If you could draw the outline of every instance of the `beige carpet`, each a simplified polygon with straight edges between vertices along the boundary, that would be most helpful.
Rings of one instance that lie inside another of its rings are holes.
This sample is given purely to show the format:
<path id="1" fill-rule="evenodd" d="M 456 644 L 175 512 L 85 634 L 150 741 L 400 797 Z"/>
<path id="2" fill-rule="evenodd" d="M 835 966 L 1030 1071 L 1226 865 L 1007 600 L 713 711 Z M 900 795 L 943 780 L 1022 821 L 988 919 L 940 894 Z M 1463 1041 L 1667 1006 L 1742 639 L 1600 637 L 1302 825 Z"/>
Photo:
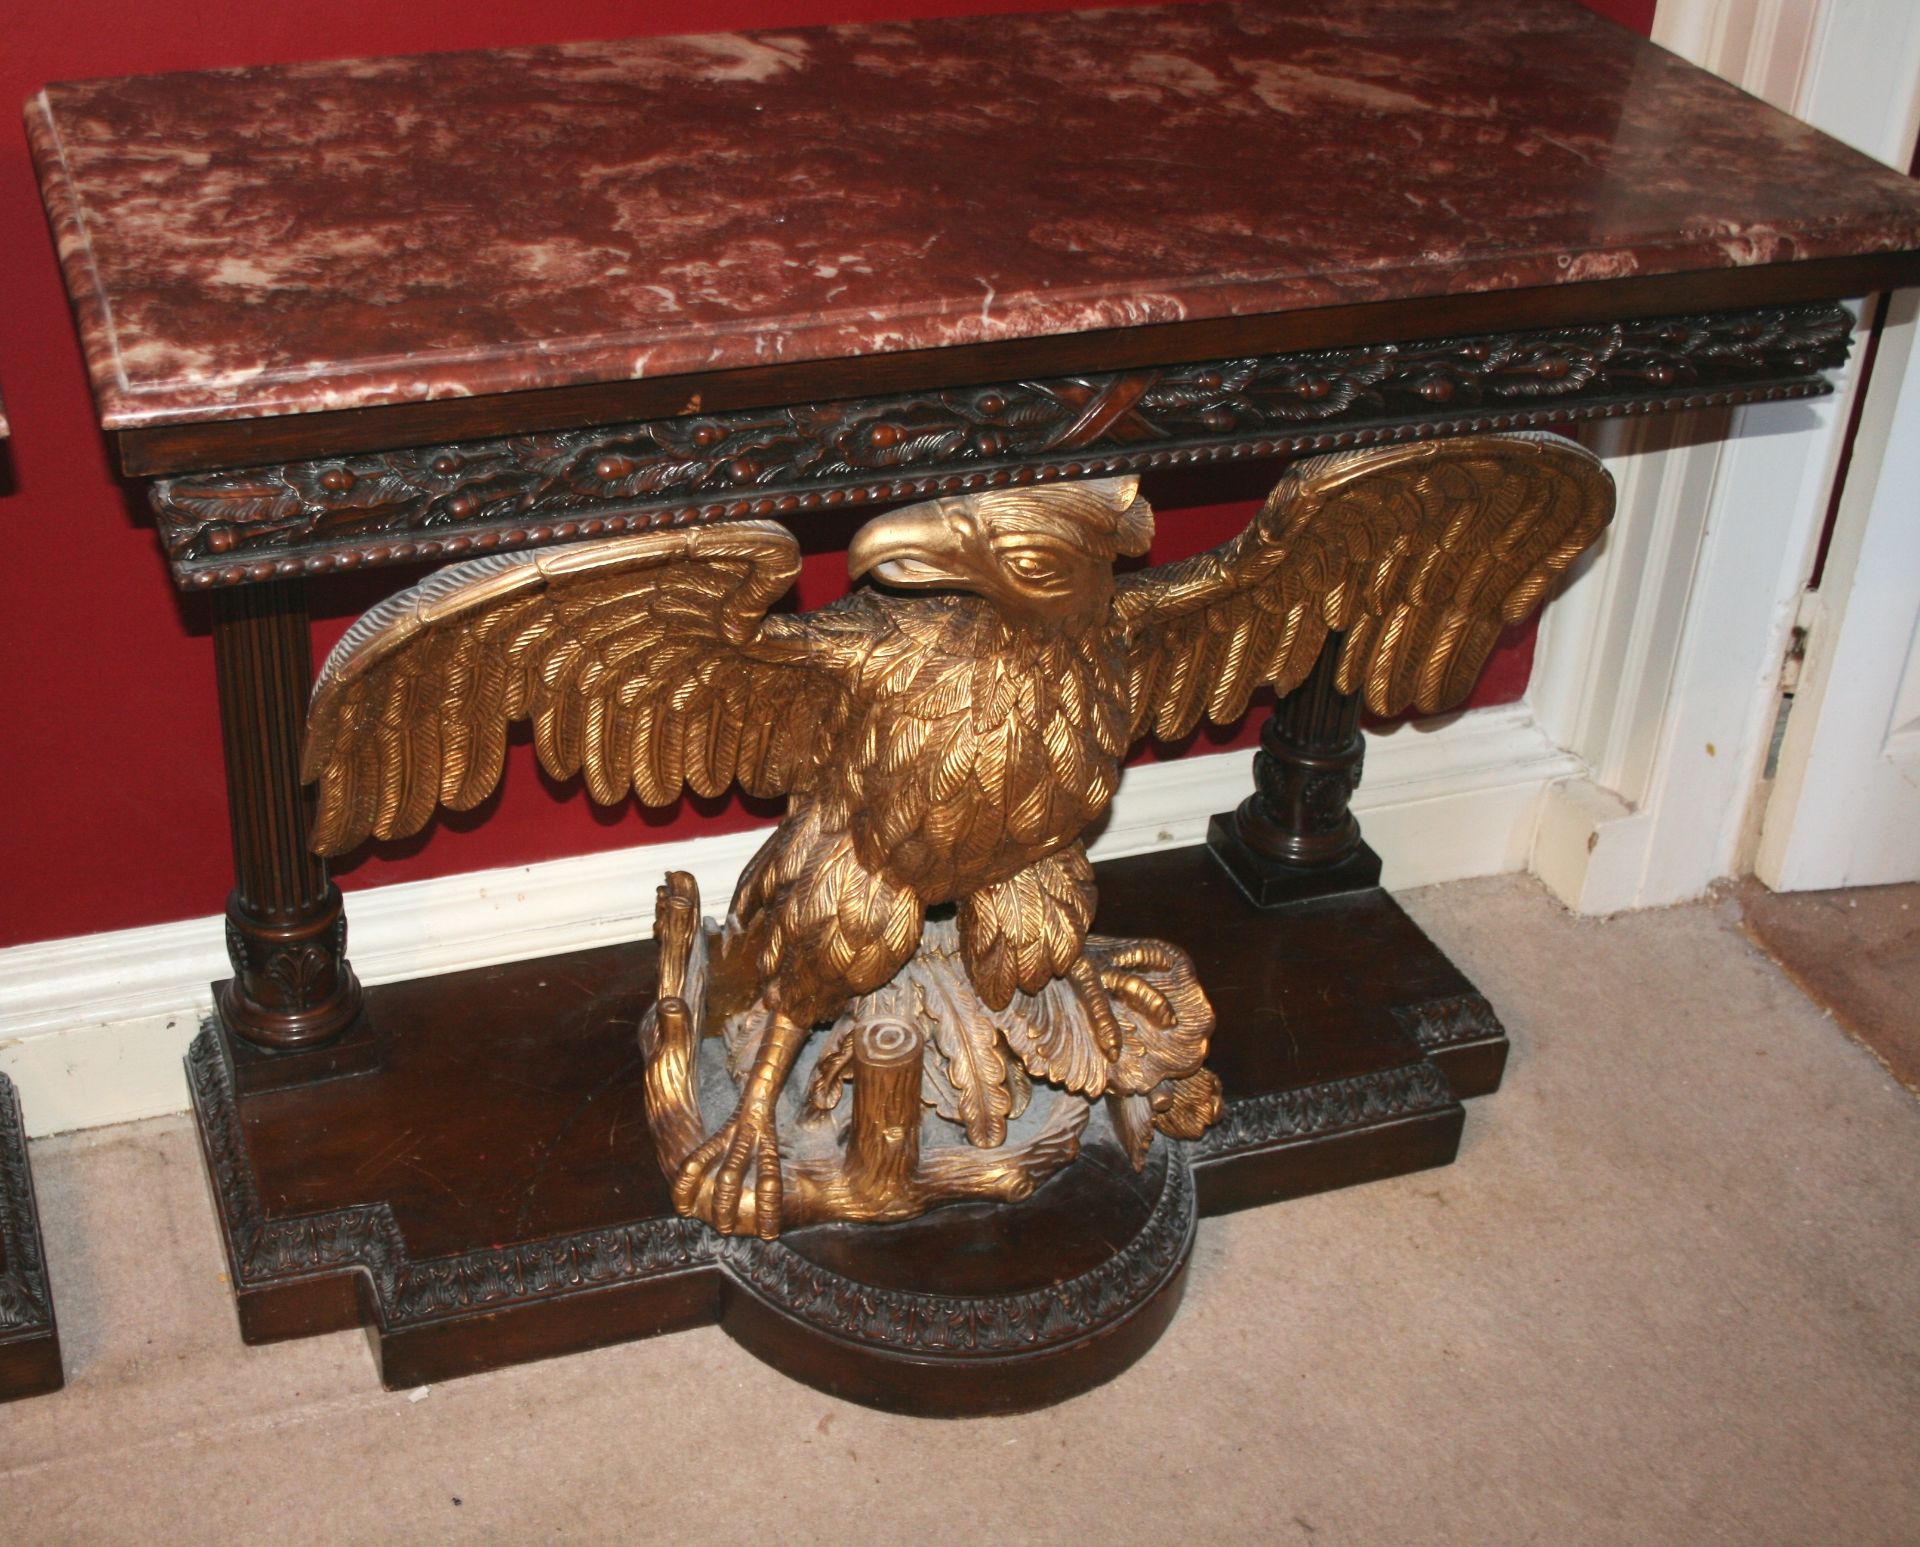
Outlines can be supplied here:
<path id="1" fill-rule="evenodd" d="M 1373 1543 L 1914 1543 L 1920 1534 L 1920 1106 L 1741 936 L 1732 907 L 1710 905 L 1601 922 L 1570 920 L 1528 881 L 1507 878 L 1414 893 L 1410 906 L 1504 1010 L 1516 1045 L 1505 1092 L 1471 1107 L 1462 1155 L 1453 1168 L 1204 1224 L 1186 1305 L 1160 1346 L 1117 1383 L 1037 1416 L 954 1424 L 900 1420 L 833 1402 L 776 1375 L 707 1330 L 401 1394 L 382 1393 L 357 1335 L 245 1350 L 234 1332 L 197 1158 L 183 1119 L 47 1142 L 34 1150 L 70 1375 L 66 1393 L 0 1409 L 0 1537 L 11 1542 L 592 1542 Z"/>

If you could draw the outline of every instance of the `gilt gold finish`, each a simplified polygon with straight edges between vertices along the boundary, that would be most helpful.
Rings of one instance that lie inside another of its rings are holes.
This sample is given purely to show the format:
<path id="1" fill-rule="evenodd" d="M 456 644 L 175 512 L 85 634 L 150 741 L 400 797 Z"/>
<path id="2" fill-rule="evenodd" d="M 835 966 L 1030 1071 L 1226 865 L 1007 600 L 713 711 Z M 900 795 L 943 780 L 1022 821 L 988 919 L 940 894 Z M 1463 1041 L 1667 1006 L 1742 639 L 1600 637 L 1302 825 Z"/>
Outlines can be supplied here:
<path id="1" fill-rule="evenodd" d="M 789 811 L 742 875 L 725 925 L 703 924 L 690 878 L 676 874 L 660 892 L 661 995 L 642 1033 L 655 1138 L 679 1208 L 727 1232 L 763 1234 L 819 1219 L 899 1219 L 955 1197 L 1021 1198 L 1073 1156 L 1096 1106 L 1138 1165 L 1158 1131 L 1195 1138 L 1218 1112 L 1219 1083 L 1202 1067 L 1213 1017 L 1185 955 L 1160 942 L 1090 937 L 1097 896 L 1080 838 L 1111 802 L 1125 751 L 1142 736 L 1181 737 L 1203 716 L 1230 723 L 1262 684 L 1287 693 L 1306 676 L 1331 631 L 1342 635 L 1336 682 L 1380 713 L 1440 710 L 1466 694 L 1502 626 L 1527 614 L 1612 514 L 1611 480 L 1590 454 L 1551 435 L 1473 437 L 1314 459 L 1289 471 L 1244 533 L 1205 556 L 1115 577 L 1114 560 L 1147 552 L 1153 518 L 1132 477 L 939 499 L 870 522 L 849 549 L 850 571 L 913 597 L 868 588 L 805 616 L 768 613 L 799 572 L 798 544 L 770 522 L 667 531 L 455 565 L 366 614 L 323 668 L 313 699 L 304 770 L 320 787 L 314 846 L 324 853 L 419 830 L 438 805 L 471 808 L 498 783 L 509 723 L 530 718 L 541 763 L 557 779 L 581 773 L 594 800 L 667 803 L 685 789 L 789 796 Z"/>

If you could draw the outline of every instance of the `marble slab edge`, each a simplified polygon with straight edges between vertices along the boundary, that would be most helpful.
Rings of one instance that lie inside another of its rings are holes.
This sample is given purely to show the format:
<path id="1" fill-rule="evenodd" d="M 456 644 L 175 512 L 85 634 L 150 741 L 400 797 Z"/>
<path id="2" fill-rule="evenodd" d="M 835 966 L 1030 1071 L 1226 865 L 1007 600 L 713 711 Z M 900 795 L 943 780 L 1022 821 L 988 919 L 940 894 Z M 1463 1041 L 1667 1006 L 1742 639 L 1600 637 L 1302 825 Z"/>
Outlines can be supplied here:
<path id="1" fill-rule="evenodd" d="M 794 325 L 773 336 L 758 327 L 705 326 L 681 336 L 627 335 L 577 342 L 541 341 L 488 356 L 451 354 L 434 359 L 432 372 L 406 360 L 338 373 L 319 372 L 274 380 L 265 371 L 240 380 L 147 389 L 131 384 L 122 369 L 112 313 L 97 280 L 81 222 L 69 193 L 57 193 L 42 173 L 50 219 L 77 317 L 101 427 L 108 432 L 349 411 L 354 409 L 614 383 L 650 377 L 671 378 L 768 363 L 794 365 L 1106 331 L 1115 324 L 1112 307 L 1062 298 L 1044 321 L 1023 313 L 980 326 L 945 313 L 889 319 L 885 347 L 860 330 Z M 1567 267 L 1556 254 L 1546 253 L 1520 263 L 1509 253 L 1478 263 L 1463 262 L 1444 276 L 1422 276 L 1387 295 L 1370 292 L 1365 271 L 1324 276 L 1323 286 L 1279 306 L 1270 284 L 1220 285 L 1173 315 L 1144 319 L 1151 324 L 1271 317 L 1276 313 L 1393 300 L 1443 299 L 1465 292 L 1520 290 L 1562 284 Z M 1795 261 L 1909 252 L 1920 245 L 1920 226 L 1899 232 L 1841 228 L 1801 243 Z M 1711 243 L 1642 249 L 1633 277 L 1653 278 L 1748 265 L 1726 264 Z M 631 368 L 638 354 L 648 357 L 644 374 Z"/>

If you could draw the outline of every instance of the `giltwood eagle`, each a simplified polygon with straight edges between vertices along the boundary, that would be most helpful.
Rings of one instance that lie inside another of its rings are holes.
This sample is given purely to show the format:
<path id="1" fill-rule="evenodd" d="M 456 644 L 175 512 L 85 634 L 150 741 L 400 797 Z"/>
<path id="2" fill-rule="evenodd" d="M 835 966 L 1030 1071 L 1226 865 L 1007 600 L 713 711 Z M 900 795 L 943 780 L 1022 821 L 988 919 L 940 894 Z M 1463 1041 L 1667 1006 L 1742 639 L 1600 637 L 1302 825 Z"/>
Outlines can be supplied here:
<path id="1" fill-rule="evenodd" d="M 1147 552 L 1154 523 L 1133 476 L 940 499 L 873 520 L 853 540 L 848 567 L 881 583 L 807 615 L 769 613 L 799 573 L 799 547 L 785 528 L 761 521 L 676 529 L 455 564 L 370 612 L 339 643 L 316 682 L 303 771 L 320 785 L 314 848 L 326 854 L 419 830 L 437 807 L 472 808 L 499 782 L 509 723 L 530 718 L 540 762 L 556 780 L 581 774 L 594 801 L 668 804 L 684 789 L 789 797 L 788 811 L 739 880 L 709 1002 L 765 1010 L 767 1026 L 732 1118 L 685 1162 L 675 1188 L 682 1209 L 704 1188 L 718 1229 L 741 1229 L 740 1190 L 754 1176 L 753 1229 L 777 1232 L 780 1189 L 774 1103 L 809 1032 L 893 977 L 916 951 L 928 907 L 954 903 L 966 967 L 981 998 L 995 1008 L 1064 977 L 1083 1001 L 1104 1058 L 1118 1053 L 1110 995 L 1140 989 L 1082 956 L 1096 889 L 1080 837 L 1110 804 L 1127 750 L 1142 737 L 1180 738 L 1204 715 L 1232 723 L 1263 684 L 1285 694 L 1303 680 L 1331 632 L 1342 634 L 1337 683 L 1382 715 L 1447 708 L 1470 689 L 1501 627 L 1526 615 L 1611 515 L 1611 482 L 1592 455 L 1555 436 L 1472 437 L 1310 459 L 1291 468 L 1241 535 L 1200 557 L 1115 577 L 1114 560 Z"/>

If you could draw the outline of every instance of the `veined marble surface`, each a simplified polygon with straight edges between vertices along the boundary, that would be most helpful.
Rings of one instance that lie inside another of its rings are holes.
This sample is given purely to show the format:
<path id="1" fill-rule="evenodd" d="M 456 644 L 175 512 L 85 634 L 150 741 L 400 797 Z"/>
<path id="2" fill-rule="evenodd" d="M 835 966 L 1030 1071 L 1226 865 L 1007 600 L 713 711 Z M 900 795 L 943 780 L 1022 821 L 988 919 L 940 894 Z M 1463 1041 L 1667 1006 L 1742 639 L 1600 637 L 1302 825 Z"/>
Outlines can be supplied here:
<path id="1" fill-rule="evenodd" d="M 1251 0 L 1236 4 L 907 22 L 286 66 L 53 85 L 28 105 L 28 130 L 107 428 L 312 411 L 1302 308 L 1920 247 L 1920 187 L 1564 0 Z"/>

